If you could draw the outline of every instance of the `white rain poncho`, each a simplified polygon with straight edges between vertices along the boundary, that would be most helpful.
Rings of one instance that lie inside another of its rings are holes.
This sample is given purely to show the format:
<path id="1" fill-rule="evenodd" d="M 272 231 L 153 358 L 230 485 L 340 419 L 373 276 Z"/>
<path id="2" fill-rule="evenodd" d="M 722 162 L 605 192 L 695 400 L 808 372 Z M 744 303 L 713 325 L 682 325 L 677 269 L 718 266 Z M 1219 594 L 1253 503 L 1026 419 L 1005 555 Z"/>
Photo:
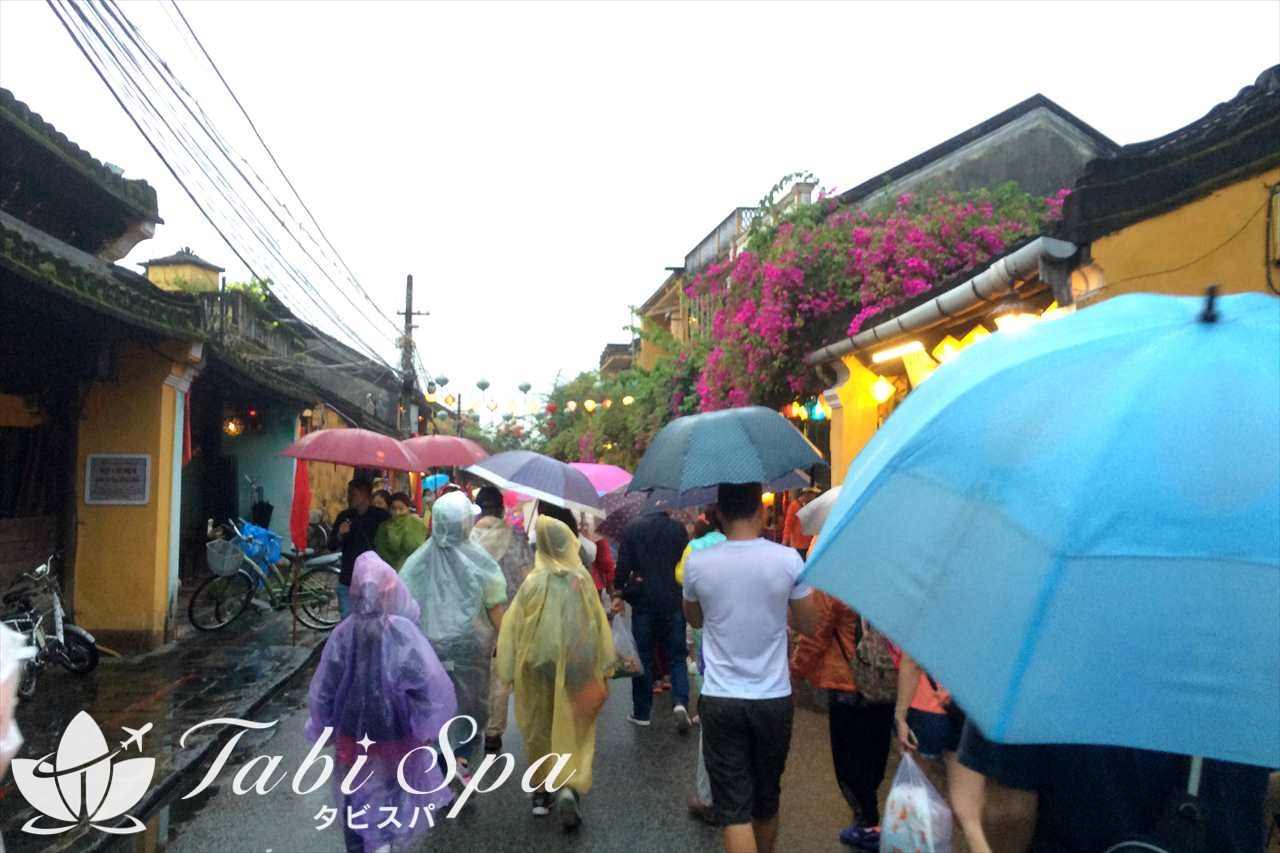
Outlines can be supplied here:
<path id="1" fill-rule="evenodd" d="M 399 575 L 421 609 L 421 626 L 451 678 L 457 692 L 458 713 L 473 718 L 481 734 L 487 725 L 490 670 L 496 635 L 488 614 L 489 609 L 507 601 L 507 582 L 499 566 L 483 548 L 468 541 L 473 521 L 473 506 L 464 493 L 456 492 L 441 497 L 433 506 L 431 538 L 407 559 Z M 478 736 L 456 751 L 467 758 L 478 740 Z"/>

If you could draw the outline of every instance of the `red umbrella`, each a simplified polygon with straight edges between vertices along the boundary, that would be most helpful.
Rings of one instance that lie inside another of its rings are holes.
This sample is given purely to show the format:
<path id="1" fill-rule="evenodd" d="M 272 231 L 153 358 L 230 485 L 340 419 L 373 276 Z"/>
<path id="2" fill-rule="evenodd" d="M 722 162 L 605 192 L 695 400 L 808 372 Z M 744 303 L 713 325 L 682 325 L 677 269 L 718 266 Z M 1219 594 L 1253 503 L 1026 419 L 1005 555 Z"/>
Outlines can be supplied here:
<path id="1" fill-rule="evenodd" d="M 354 428 L 336 428 L 316 431 L 300 438 L 279 454 L 309 461 L 328 462 L 356 467 L 410 471 L 422 470 L 422 466 L 414 454 L 394 438 L 367 430 Z"/>
<path id="2" fill-rule="evenodd" d="M 476 442 L 462 437 L 443 435 L 430 435 L 411 438 L 401 442 L 424 467 L 466 467 L 487 458 L 489 454 Z"/>

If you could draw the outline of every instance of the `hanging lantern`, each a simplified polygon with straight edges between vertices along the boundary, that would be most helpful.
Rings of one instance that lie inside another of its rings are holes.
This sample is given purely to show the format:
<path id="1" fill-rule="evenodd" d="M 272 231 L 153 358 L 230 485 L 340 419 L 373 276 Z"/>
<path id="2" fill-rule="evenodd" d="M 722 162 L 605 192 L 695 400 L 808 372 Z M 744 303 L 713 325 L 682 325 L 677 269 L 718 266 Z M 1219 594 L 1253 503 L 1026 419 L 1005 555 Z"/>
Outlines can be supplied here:
<path id="1" fill-rule="evenodd" d="M 455 405 L 456 399 L 454 395 L 448 394 L 444 399 L 444 403 L 451 408 Z"/>
<path id="2" fill-rule="evenodd" d="M 622 405 L 627 406 L 633 405 L 635 401 L 634 397 L 630 395 L 627 395 L 622 398 Z"/>
<path id="3" fill-rule="evenodd" d="M 566 412 L 570 412 L 571 413 L 577 411 L 577 401 L 571 400 L 566 402 L 565 407 Z"/>
<path id="4" fill-rule="evenodd" d="M 500 405 L 496 402 L 490 402 L 487 406 L 488 410 L 492 413 L 496 412 Z"/>
<path id="5" fill-rule="evenodd" d="M 603 408 L 607 409 L 611 408 L 613 401 L 609 398 L 605 398 L 602 402 Z"/>
<path id="6" fill-rule="evenodd" d="M 776 496 L 774 492 L 769 491 L 762 494 L 762 504 L 766 507 L 771 507 L 775 504 Z"/>
<path id="7" fill-rule="evenodd" d="M 524 382 L 517 386 L 519 391 L 523 394 L 527 394 L 531 390 L 532 386 L 529 382 Z"/>
<path id="8" fill-rule="evenodd" d="M 230 417 L 225 419 L 222 426 L 222 430 L 225 435 L 232 438 L 240 436 L 244 433 L 245 427 L 243 420 L 238 417 Z"/>
<path id="9" fill-rule="evenodd" d="M 583 407 L 588 414 L 593 413 L 597 407 L 596 401 L 592 399 L 588 399 L 583 402 Z"/>
<path id="10" fill-rule="evenodd" d="M 546 406 L 547 413 L 551 414 L 555 414 L 558 410 L 557 404 L 553 402 L 549 402 Z"/>

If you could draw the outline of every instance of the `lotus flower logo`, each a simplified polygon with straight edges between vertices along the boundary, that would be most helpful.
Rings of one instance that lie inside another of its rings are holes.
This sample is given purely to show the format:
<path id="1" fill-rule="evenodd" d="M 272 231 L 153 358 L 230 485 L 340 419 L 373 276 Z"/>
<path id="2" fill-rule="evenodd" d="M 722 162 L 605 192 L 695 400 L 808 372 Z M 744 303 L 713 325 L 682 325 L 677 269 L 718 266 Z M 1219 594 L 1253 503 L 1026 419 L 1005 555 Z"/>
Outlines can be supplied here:
<path id="1" fill-rule="evenodd" d="M 136 742 L 141 750 L 141 735 L 150 729 L 150 724 L 127 739 L 118 750 L 111 751 L 99 726 L 88 713 L 81 711 L 71 722 L 61 737 L 57 751 L 38 759 L 13 759 L 11 768 L 18 788 L 30 804 L 58 824 L 43 826 L 39 815 L 24 823 L 23 831 L 39 835 L 55 835 L 85 824 L 111 834 L 130 834 L 146 828 L 137 818 L 125 813 L 139 802 L 150 785 L 155 770 L 155 758 L 139 757 L 112 762 L 127 744 Z M 124 821 L 115 823 L 123 815 Z"/>

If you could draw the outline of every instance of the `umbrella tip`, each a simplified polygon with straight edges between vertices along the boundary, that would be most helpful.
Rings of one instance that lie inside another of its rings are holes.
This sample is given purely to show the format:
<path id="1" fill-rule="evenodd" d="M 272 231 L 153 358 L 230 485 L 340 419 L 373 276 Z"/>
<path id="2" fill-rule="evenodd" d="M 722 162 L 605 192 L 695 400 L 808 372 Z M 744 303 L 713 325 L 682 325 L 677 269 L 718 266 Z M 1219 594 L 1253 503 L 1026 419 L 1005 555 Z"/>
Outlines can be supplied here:
<path id="1" fill-rule="evenodd" d="M 1216 300 L 1218 296 L 1218 285 L 1210 285 L 1205 292 L 1206 300 L 1204 308 L 1199 317 L 1200 321 L 1206 323 L 1215 323 L 1219 318 L 1219 314 L 1216 308 Z"/>

